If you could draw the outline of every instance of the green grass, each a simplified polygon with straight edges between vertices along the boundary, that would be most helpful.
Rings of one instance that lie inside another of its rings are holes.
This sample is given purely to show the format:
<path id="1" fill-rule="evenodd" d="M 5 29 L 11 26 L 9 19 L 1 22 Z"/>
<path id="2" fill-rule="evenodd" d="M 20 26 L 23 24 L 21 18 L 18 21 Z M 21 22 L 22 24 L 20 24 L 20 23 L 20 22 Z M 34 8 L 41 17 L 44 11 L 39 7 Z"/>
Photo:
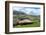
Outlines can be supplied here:
<path id="1" fill-rule="evenodd" d="M 40 27 L 39 23 L 34 23 L 34 24 L 22 25 L 15 26 L 16 28 L 20 28 L 31 27 Z"/>

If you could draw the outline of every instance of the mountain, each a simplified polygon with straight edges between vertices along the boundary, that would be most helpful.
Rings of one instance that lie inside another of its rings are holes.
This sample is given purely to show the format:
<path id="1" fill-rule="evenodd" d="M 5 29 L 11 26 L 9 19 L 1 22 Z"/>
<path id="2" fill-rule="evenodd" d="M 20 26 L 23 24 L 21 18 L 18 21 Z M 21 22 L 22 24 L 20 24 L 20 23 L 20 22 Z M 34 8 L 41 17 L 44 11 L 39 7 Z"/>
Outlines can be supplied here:
<path id="1" fill-rule="evenodd" d="M 19 11 L 13 11 L 13 15 L 26 15 L 26 13 Z"/>
<path id="2" fill-rule="evenodd" d="M 30 15 L 34 16 L 38 16 L 40 15 L 35 15 L 37 14 L 32 11 L 27 14 L 27 13 L 20 11 L 18 11 L 14 10 L 13 13 L 13 15 Z"/>

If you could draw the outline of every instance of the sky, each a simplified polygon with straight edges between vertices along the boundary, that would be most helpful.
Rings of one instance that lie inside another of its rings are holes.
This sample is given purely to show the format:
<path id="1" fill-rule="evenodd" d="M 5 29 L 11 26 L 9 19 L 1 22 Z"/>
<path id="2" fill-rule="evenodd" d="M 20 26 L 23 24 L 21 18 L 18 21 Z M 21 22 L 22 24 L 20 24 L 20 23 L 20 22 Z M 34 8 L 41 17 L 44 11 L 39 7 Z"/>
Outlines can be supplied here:
<path id="1" fill-rule="evenodd" d="M 40 8 L 38 7 L 15 7 L 17 6 L 13 7 L 13 10 L 20 11 L 25 13 L 29 15 L 32 15 L 30 14 L 35 15 L 40 15 Z"/>

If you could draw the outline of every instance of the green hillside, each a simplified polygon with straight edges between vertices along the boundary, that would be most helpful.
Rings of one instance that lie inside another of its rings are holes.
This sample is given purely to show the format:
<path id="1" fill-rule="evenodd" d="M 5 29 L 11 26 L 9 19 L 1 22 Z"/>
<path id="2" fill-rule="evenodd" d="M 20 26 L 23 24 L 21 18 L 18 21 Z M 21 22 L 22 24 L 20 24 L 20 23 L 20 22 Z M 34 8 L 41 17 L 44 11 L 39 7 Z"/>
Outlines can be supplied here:
<path id="1" fill-rule="evenodd" d="M 16 28 L 14 27 L 18 28 L 22 28 L 31 27 L 40 27 L 40 16 L 38 15 L 39 16 L 27 15 L 22 15 L 24 16 L 20 15 L 15 15 L 17 16 L 13 16 L 13 27 Z M 22 25 L 15 25 L 17 18 L 28 18 L 32 19 L 33 23 L 32 21 L 32 24 Z"/>

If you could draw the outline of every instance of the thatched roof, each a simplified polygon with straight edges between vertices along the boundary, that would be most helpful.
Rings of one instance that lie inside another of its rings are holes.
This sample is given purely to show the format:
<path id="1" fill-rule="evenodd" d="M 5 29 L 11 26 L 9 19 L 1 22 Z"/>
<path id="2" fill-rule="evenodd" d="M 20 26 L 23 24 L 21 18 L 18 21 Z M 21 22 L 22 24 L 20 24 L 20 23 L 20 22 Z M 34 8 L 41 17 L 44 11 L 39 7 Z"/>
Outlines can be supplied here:
<path id="1" fill-rule="evenodd" d="M 18 20 L 25 20 L 26 19 L 31 20 L 33 19 L 27 18 L 18 18 Z"/>

